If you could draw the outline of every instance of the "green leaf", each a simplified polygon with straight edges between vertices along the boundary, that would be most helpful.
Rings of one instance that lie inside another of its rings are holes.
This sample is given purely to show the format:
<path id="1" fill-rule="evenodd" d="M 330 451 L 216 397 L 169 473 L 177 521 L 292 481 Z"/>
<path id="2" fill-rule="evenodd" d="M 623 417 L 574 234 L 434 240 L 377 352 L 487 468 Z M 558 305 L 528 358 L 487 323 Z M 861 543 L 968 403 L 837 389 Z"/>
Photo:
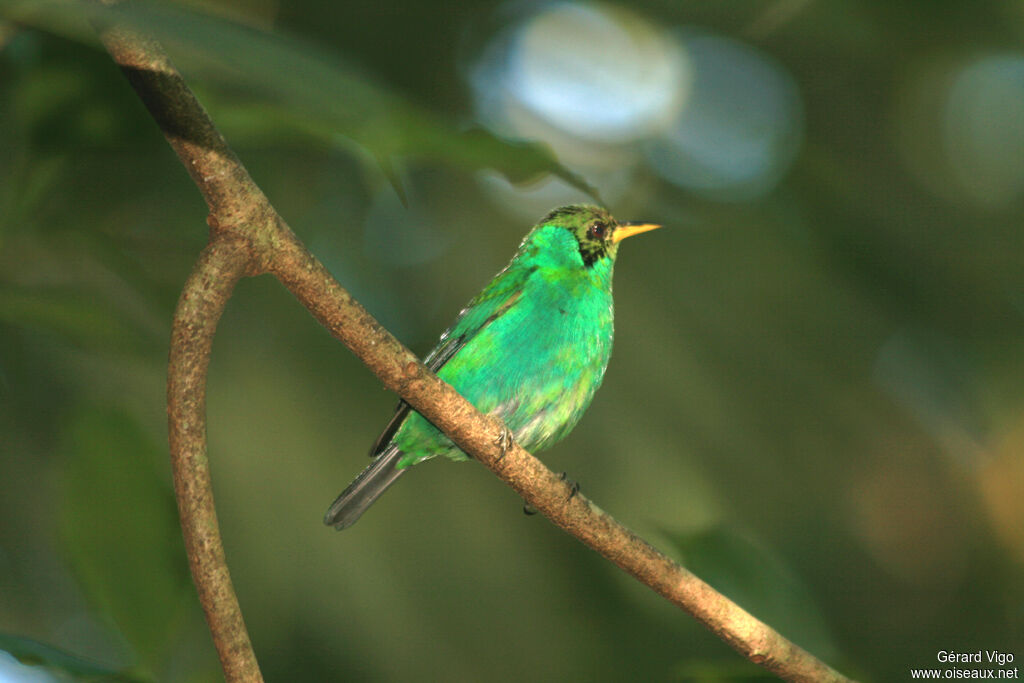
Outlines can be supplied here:
<path id="1" fill-rule="evenodd" d="M 721 526 L 682 536 L 673 535 L 674 543 L 681 553 L 687 567 L 719 591 L 790 640 L 817 656 L 826 659 L 834 659 L 838 652 L 827 626 L 809 590 L 778 555 L 765 546 L 729 528 Z"/>
<path id="2" fill-rule="evenodd" d="M 40 665 L 63 671 L 76 677 L 130 683 L 141 683 L 146 680 L 67 652 L 42 642 L 21 636 L 0 633 L 0 650 L 7 652 L 24 665 Z"/>
<path id="3" fill-rule="evenodd" d="M 65 475 L 61 516 L 61 533 L 64 546 L 86 593 L 102 614 L 109 617 L 138 654 L 143 665 L 151 671 L 156 670 L 182 623 L 183 607 L 193 604 L 172 492 L 157 468 L 165 461 L 164 454 L 132 419 L 119 411 L 84 408 L 71 421 L 63 435 L 69 461 Z"/>
<path id="4" fill-rule="evenodd" d="M 596 192 L 586 181 L 559 163 L 547 147 L 533 142 L 507 141 L 485 132 L 464 130 L 410 101 L 320 47 L 304 41 L 166 3 L 123 3 L 111 8 L 92 3 L 0 0 L 0 12 L 14 20 L 88 42 L 95 40 L 80 28 L 87 22 L 71 23 L 68 15 L 129 26 L 158 39 L 184 71 L 187 80 L 198 85 L 217 84 L 222 94 L 228 92 L 241 117 L 253 127 L 285 127 L 334 144 L 343 135 L 368 150 L 374 160 L 430 159 L 473 170 L 486 168 L 499 171 L 513 182 L 530 181 L 549 173 L 601 201 Z"/>

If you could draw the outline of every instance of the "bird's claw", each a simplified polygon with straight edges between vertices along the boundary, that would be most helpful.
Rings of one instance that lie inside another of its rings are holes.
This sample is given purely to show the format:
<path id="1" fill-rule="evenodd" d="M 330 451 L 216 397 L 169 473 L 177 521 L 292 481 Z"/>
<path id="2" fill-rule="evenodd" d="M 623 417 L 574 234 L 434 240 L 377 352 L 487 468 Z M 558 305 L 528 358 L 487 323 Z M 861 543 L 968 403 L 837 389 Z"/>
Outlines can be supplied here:
<path id="1" fill-rule="evenodd" d="M 513 445 L 514 438 L 508 427 L 503 425 L 501 432 L 497 438 L 496 442 L 500 450 L 500 454 L 497 460 L 499 462 L 504 458 Z"/>
<path id="2" fill-rule="evenodd" d="M 580 486 L 578 482 L 568 479 L 566 472 L 562 472 L 558 477 L 569 485 L 569 493 L 566 499 L 567 502 L 573 499 L 580 491 Z M 524 500 L 523 507 L 523 513 L 528 516 L 531 516 L 537 514 L 538 510 L 534 507 Z"/>
<path id="3" fill-rule="evenodd" d="M 580 486 L 577 481 L 568 479 L 566 471 L 560 474 L 560 480 L 567 482 L 570 490 L 566 501 L 572 500 L 580 491 Z"/>

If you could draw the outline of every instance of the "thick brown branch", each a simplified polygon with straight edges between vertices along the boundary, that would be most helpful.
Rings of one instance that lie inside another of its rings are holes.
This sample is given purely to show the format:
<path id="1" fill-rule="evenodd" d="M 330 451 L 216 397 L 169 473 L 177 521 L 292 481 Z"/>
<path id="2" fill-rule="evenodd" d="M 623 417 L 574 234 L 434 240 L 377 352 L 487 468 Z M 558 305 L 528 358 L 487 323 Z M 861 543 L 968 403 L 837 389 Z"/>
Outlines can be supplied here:
<path id="1" fill-rule="evenodd" d="M 101 30 L 101 39 L 162 131 L 202 194 L 210 210 L 210 226 L 214 235 L 222 229 L 271 222 L 276 214 L 265 196 L 236 156 L 161 47 L 157 42 L 128 28 L 115 26 Z"/>
<path id="2" fill-rule="evenodd" d="M 581 495 L 570 497 L 566 483 L 516 444 L 502 458 L 499 442 L 504 426 L 497 420 L 484 415 L 429 371 L 356 302 L 298 240 L 256 186 L 158 46 L 123 30 L 106 31 L 103 39 L 189 171 L 209 205 L 212 240 L 188 282 L 175 317 L 169 388 L 169 413 L 176 484 L 193 574 L 229 681 L 259 680 L 259 673 L 230 582 L 217 529 L 206 458 L 204 388 L 214 327 L 238 277 L 264 271 L 273 273 L 325 327 L 350 348 L 378 377 L 555 523 L 694 616 L 743 655 L 785 679 L 795 681 L 844 681 L 848 680 L 759 621 L 629 531 Z"/>

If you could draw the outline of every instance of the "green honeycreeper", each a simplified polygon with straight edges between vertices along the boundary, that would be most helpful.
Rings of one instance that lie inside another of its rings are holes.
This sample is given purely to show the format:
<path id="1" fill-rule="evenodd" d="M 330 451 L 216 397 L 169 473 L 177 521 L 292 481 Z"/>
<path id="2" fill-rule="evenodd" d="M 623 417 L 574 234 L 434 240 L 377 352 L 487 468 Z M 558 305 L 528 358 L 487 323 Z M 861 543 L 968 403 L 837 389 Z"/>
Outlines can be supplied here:
<path id="1" fill-rule="evenodd" d="M 573 205 L 552 210 L 528 233 L 510 263 L 465 307 L 424 361 L 426 365 L 482 412 L 501 417 L 520 446 L 535 452 L 555 444 L 574 428 L 591 401 L 602 380 L 611 353 L 613 334 L 612 274 L 619 243 L 627 237 L 660 227 L 649 223 L 618 223 L 605 209 L 587 205 Z M 441 454 L 458 461 L 469 458 L 451 440 L 403 401 L 370 451 L 375 460 L 338 496 L 327 512 L 323 522 L 340 530 L 353 525 L 367 508 L 412 465 Z"/>

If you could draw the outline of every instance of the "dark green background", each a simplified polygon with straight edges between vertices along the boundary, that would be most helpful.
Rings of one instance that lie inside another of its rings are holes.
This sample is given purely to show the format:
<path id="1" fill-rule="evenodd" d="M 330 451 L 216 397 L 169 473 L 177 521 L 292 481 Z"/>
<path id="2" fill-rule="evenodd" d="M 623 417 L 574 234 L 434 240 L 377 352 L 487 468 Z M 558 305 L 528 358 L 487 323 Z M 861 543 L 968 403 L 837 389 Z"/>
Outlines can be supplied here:
<path id="1" fill-rule="evenodd" d="M 577 431 L 543 458 L 579 482 L 588 497 L 778 629 L 844 671 L 870 681 L 907 680 L 910 667 L 934 666 L 938 650 L 996 649 L 1024 656 L 1024 194 L 989 205 L 966 196 L 942 165 L 941 126 L 923 110 L 901 105 L 929 70 L 984 54 L 1024 55 L 1024 13 L 1017 2 L 650 2 L 632 8 L 655 27 L 695 26 L 754 45 L 792 75 L 805 116 L 803 144 L 775 190 L 750 201 L 714 201 L 640 172 L 630 192 L 610 207 L 621 218 L 657 221 L 668 227 L 624 244 L 617 267 L 617 346 L 603 387 Z M 119 72 L 93 42 L 82 17 L 36 12 L 0 1 L 0 633 L 0 648 L 26 654 L 25 637 L 143 679 L 216 681 L 219 671 L 187 574 L 171 493 L 164 411 L 164 375 L 172 307 L 207 230 L 202 199 Z M 543 520 L 523 517 L 517 497 L 479 465 L 432 462 L 417 468 L 353 529 L 339 535 L 319 524 L 325 507 L 357 471 L 396 399 L 268 276 L 241 283 L 220 327 L 210 374 L 209 433 L 217 504 L 232 574 L 265 676 L 272 681 L 373 680 L 519 681 L 746 680 L 761 675 L 690 619 Z M 530 225 L 480 189 L 475 170 L 495 166 L 522 180 L 548 165 L 540 152 L 460 134 L 475 121 L 465 77 L 466 46 L 486 42 L 499 6 L 492 3 L 275 3 L 252 1 L 235 16 L 288 38 L 279 41 L 198 10 L 164 18 L 172 53 L 253 176 L 303 240 L 359 300 L 409 347 L 423 354 L 464 303 L 505 263 Z M 750 27 L 780 7 L 795 11 L 770 32 L 752 35 Z M 295 79 L 287 59 L 320 63 L 322 79 Z M 900 135 L 913 137 L 917 168 L 900 152 Z M 1020 152 L 1020 126 L 1005 144 Z M 410 242 L 424 258 L 402 260 Z"/>

